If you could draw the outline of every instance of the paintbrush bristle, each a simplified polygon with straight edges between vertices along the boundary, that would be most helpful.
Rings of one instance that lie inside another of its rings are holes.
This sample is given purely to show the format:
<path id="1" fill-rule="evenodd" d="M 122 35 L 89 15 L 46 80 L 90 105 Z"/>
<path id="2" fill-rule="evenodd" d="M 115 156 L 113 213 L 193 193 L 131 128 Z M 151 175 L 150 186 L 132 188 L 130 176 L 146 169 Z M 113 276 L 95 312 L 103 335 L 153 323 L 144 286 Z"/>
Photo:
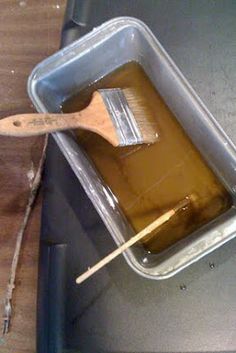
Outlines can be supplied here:
<path id="1" fill-rule="evenodd" d="M 113 89 L 102 89 L 98 90 L 103 99 L 105 105 L 116 130 L 119 146 L 126 146 L 146 143 L 149 144 L 154 143 L 158 138 L 158 134 L 157 123 L 154 118 L 148 102 L 139 91 L 134 88 L 126 88 L 124 89 L 117 88 Z"/>
<path id="2" fill-rule="evenodd" d="M 122 90 L 127 101 L 129 107 L 133 114 L 143 139 L 143 143 L 155 143 L 159 136 L 157 122 L 154 117 L 148 101 L 139 91 L 134 88 L 126 88 Z"/>

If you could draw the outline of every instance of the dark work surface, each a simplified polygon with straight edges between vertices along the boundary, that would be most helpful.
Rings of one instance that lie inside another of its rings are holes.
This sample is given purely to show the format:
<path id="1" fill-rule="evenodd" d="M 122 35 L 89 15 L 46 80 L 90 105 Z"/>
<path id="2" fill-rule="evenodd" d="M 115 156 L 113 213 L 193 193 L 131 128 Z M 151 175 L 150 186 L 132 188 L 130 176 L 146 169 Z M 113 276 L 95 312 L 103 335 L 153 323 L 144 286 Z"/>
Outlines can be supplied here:
<path id="1" fill-rule="evenodd" d="M 44 182 L 44 203 L 42 221 L 38 326 L 38 353 L 77 352 L 87 353 L 106 352 L 213 352 L 236 351 L 236 336 L 235 332 L 236 316 L 236 254 L 236 240 L 232 241 L 174 277 L 170 279 L 158 282 L 141 278 L 130 269 L 122 257 L 117 259 L 95 276 L 80 286 L 74 284 L 75 277 L 115 247 L 111 238 L 73 173 L 51 138 L 48 150 Z M 235 18 L 236 14 L 236 3 L 232 1 L 167 1 L 88 0 L 71 3 L 70 9 L 76 10 L 73 16 L 67 16 L 64 31 L 63 44 L 79 35 L 82 35 L 111 17 L 126 15 L 138 17 L 148 24 L 171 56 L 232 139 L 236 143 L 235 99 L 236 95 L 236 48 L 235 44 L 236 32 Z"/>

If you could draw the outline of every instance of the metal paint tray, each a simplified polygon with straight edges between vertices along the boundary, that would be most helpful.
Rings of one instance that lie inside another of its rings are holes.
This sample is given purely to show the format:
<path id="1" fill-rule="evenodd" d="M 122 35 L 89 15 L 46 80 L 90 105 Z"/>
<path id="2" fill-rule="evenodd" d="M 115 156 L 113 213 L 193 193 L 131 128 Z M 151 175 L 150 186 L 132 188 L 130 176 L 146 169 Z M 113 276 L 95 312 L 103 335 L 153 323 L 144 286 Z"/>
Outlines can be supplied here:
<path id="1" fill-rule="evenodd" d="M 109 73 L 125 63 L 134 60 L 140 63 L 152 80 L 155 86 L 201 153 L 232 195 L 235 205 L 236 183 L 235 171 L 236 167 L 236 151 L 235 147 L 222 130 L 152 33 L 145 24 L 135 18 L 121 17 L 112 20 L 95 29 L 79 40 L 66 47 L 41 63 L 36 67 L 29 78 L 28 87 L 29 94 L 38 111 L 47 112 L 53 112 L 60 111 L 60 105 L 64 100 L 73 95 L 92 82 Z M 158 255 L 150 255 L 141 247 L 137 246 L 127 251 L 124 255 L 129 265 L 139 274 L 152 279 L 163 279 L 169 277 L 218 247 L 236 235 L 236 211 L 234 206 L 227 212 L 196 232 L 176 244 L 162 254 Z M 111 193 L 98 174 L 74 138 L 72 133 L 54 133 L 55 139 L 107 227 L 116 243 L 120 244 L 135 233 L 121 212 Z"/>

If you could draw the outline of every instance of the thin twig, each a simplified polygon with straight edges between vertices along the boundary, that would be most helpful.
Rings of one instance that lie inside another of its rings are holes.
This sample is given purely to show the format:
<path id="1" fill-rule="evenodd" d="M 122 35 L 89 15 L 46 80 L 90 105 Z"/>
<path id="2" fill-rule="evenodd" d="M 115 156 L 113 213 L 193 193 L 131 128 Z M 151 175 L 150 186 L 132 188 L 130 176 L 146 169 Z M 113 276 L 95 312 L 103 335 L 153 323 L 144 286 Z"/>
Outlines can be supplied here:
<path id="1" fill-rule="evenodd" d="M 187 206 L 193 198 L 192 196 L 190 197 L 186 197 L 182 200 L 173 208 L 163 214 L 141 231 L 137 234 L 124 243 L 108 255 L 101 260 L 96 264 L 81 275 L 77 277 L 76 282 L 78 284 L 82 283 L 114 259 L 140 240 L 146 237 L 159 227 L 165 223 L 180 210 Z"/>
<path id="2" fill-rule="evenodd" d="M 15 287 L 15 281 L 17 269 L 22 244 L 23 236 L 35 201 L 38 193 L 39 187 L 41 183 L 42 172 L 45 159 L 46 150 L 48 139 L 48 135 L 46 135 L 42 152 L 37 171 L 33 180 L 28 200 L 25 211 L 24 217 L 16 237 L 16 243 L 12 262 L 10 272 L 7 288 L 5 300 L 3 322 L 3 335 L 9 332 L 10 323 L 12 315 L 12 303 L 13 291 Z"/>

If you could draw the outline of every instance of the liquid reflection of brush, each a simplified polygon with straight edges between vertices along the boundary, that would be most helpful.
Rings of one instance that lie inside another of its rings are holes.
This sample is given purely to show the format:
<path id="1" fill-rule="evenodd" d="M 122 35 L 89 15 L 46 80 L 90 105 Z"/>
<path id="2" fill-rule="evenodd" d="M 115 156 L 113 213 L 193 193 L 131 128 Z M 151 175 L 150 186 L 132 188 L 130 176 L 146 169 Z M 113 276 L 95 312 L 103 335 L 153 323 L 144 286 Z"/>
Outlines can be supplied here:
<path id="1" fill-rule="evenodd" d="M 184 199 L 177 203 L 175 207 L 166 212 L 155 220 L 155 221 L 150 224 L 144 229 L 130 239 L 100 261 L 88 270 L 81 275 L 76 279 L 76 283 L 79 284 L 86 280 L 96 272 L 114 259 L 130 247 L 139 241 L 144 238 L 159 227 L 170 220 L 170 218 L 174 216 L 177 212 L 186 208 L 187 207 L 195 207 L 197 198 L 198 197 L 194 194 L 191 195 L 184 198 Z"/>

